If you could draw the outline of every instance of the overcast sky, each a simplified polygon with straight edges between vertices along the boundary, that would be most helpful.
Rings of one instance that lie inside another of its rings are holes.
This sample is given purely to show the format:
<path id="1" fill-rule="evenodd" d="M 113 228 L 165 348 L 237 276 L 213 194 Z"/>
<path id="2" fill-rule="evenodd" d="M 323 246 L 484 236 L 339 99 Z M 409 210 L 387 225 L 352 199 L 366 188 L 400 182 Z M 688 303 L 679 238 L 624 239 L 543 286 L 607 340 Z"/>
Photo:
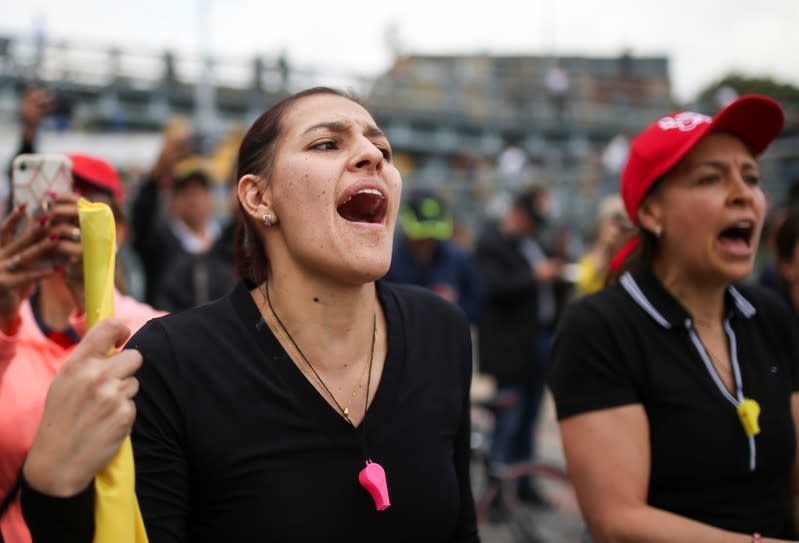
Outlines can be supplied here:
<path id="1" fill-rule="evenodd" d="M 799 86 L 799 0 L 551 0 L 497 0 L 481 1 L 423 0 L 381 1 L 343 0 L 334 3 L 315 0 L 140 0 L 123 2 L 101 0 L 0 0 L 0 32 L 31 33 L 38 23 L 50 38 L 81 39 L 125 46 L 174 49 L 189 52 L 204 50 L 219 55 L 274 55 L 284 48 L 291 63 L 312 68 L 344 70 L 371 75 L 387 68 L 391 60 L 385 30 L 394 24 L 399 41 L 409 53 L 476 53 L 616 55 L 627 47 L 636 55 L 666 55 L 670 60 L 672 83 L 677 99 L 691 100 L 698 90 L 734 69 L 751 76 L 770 76 Z"/>

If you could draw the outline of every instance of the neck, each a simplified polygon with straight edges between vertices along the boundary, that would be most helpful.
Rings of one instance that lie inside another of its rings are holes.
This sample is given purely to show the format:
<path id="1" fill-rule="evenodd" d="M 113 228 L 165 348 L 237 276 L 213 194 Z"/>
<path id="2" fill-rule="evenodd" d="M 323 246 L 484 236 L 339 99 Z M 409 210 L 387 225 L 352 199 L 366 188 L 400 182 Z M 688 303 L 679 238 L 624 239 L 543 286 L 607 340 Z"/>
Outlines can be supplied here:
<path id="1" fill-rule="evenodd" d="M 729 283 L 711 279 L 699 280 L 679 272 L 671 267 L 655 262 L 654 272 L 666 288 L 690 314 L 695 321 L 706 325 L 721 324 L 724 314 L 724 299 Z"/>
<path id="2" fill-rule="evenodd" d="M 43 321 L 50 327 L 56 330 L 62 330 L 68 326 L 69 322 L 69 316 L 74 307 L 74 303 L 72 295 L 62 277 L 56 276 L 41 281 L 39 285 L 40 292 L 37 309 Z"/>
<path id="3" fill-rule="evenodd" d="M 300 280 L 294 275 L 276 275 L 252 292 L 263 314 L 270 313 L 269 303 L 288 333 L 317 371 L 333 371 L 341 369 L 369 355 L 374 319 L 379 310 L 374 283 L 352 286 L 331 285 L 320 281 L 309 281 L 307 277 Z M 269 299 L 265 296 L 267 287 Z"/>

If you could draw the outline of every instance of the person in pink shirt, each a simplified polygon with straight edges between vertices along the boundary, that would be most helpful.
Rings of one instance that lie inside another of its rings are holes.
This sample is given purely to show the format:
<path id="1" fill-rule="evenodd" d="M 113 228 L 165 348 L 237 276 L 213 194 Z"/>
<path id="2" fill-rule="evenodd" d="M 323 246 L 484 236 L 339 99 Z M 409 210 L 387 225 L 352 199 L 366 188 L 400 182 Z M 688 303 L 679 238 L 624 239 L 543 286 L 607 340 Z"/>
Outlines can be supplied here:
<path id="1" fill-rule="evenodd" d="M 38 222 L 31 243 L 28 254 L 11 257 L 3 270 L 5 274 L 33 273 L 15 287 L 0 289 L 0 500 L 14 492 L 20 471 L 32 444 L 41 420 L 48 388 L 56 374 L 86 332 L 86 318 L 83 309 L 83 294 L 80 234 L 77 218 L 77 195 L 50 195 L 49 210 Z M 115 169 L 105 161 L 88 155 L 71 154 L 75 191 L 88 200 L 109 203 L 117 222 L 118 244 L 127 232 L 120 210 L 124 200 L 123 186 Z M 150 319 L 165 314 L 116 291 L 114 295 L 115 316 L 134 333 Z M 6 542 L 28 543 L 32 539 L 22 517 L 17 497 L 0 519 L 0 529 Z M 5 231 L 11 232 L 24 213 L 16 209 L 6 220 Z M 0 241 L 0 255 L 8 257 L 9 249 L 17 248 L 7 234 Z M 48 252 L 62 257 L 64 264 L 42 265 Z"/>

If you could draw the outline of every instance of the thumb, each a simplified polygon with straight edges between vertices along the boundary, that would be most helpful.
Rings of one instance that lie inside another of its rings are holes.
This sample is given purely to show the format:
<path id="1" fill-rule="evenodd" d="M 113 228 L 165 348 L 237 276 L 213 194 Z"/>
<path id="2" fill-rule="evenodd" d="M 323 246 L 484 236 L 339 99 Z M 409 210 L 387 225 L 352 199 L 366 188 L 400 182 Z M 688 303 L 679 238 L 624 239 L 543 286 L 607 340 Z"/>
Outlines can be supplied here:
<path id="1" fill-rule="evenodd" d="M 112 318 L 108 318 L 99 322 L 87 333 L 67 360 L 67 364 L 95 357 L 104 357 L 114 348 L 123 344 L 130 334 L 130 329 L 125 323 L 118 319 Z"/>

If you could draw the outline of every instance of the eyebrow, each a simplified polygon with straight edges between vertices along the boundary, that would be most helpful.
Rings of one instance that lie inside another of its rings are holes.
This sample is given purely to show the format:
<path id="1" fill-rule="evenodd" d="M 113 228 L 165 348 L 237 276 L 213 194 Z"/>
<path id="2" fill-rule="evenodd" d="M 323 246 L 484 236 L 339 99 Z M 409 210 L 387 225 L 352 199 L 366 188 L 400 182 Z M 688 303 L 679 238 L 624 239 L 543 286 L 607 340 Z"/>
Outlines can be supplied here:
<path id="1" fill-rule="evenodd" d="M 313 125 L 304 131 L 303 135 L 307 134 L 314 131 L 323 130 L 329 131 L 335 133 L 344 133 L 350 130 L 352 123 L 340 121 L 331 121 L 327 122 L 323 122 Z M 385 137 L 384 132 L 374 125 L 367 125 L 365 133 L 368 137 Z"/>
<path id="2" fill-rule="evenodd" d="M 705 166 L 710 166 L 719 169 L 727 169 L 728 165 L 726 162 L 713 160 L 705 160 L 707 161 L 698 162 L 692 165 L 692 168 L 695 169 Z M 756 162 L 747 160 L 742 166 L 742 169 L 748 169 L 759 170 L 758 166 Z"/>

